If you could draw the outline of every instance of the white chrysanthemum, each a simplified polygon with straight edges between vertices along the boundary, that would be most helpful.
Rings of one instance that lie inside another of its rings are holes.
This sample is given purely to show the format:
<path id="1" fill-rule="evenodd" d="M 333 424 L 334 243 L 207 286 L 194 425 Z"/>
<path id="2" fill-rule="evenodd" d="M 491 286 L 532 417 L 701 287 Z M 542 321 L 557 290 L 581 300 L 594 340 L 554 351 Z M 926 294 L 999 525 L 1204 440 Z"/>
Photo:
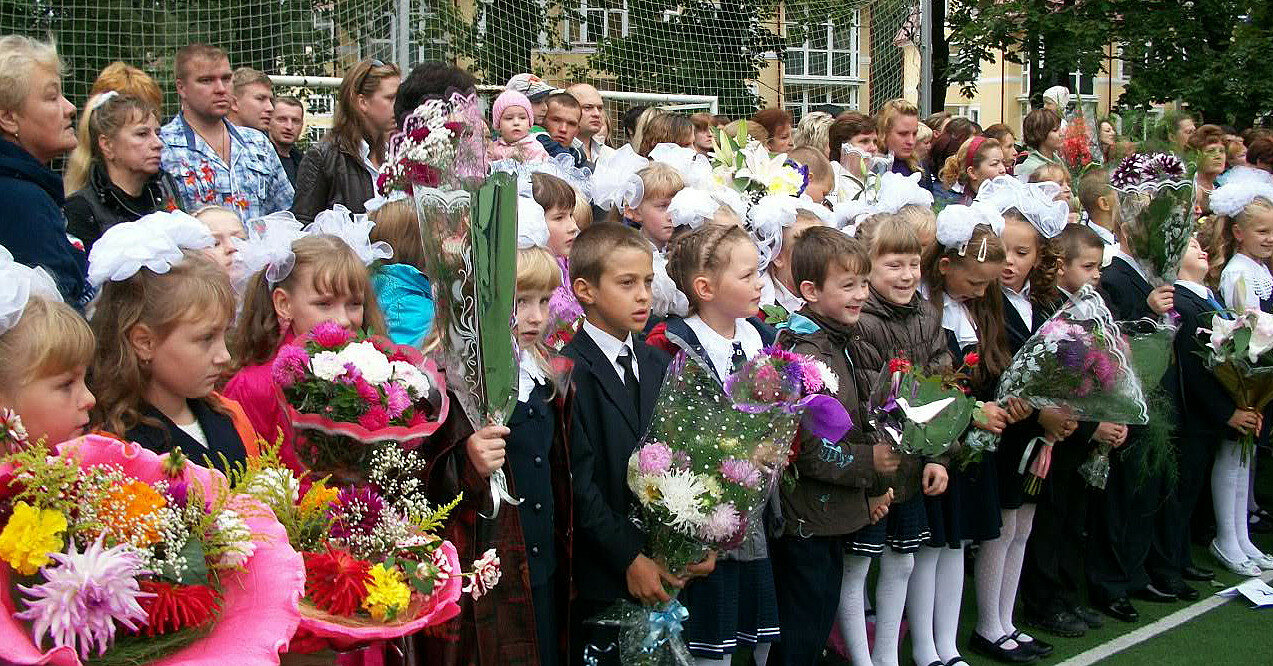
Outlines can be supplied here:
<path id="1" fill-rule="evenodd" d="M 406 361 L 391 361 L 392 379 L 414 392 L 417 399 L 426 397 L 433 386 L 427 375 Z"/>
<path id="2" fill-rule="evenodd" d="M 821 361 L 814 361 L 825 387 L 830 394 L 838 394 L 839 384 L 839 379 L 835 372 L 825 363 Z"/>
<path id="3" fill-rule="evenodd" d="M 374 385 L 381 384 L 389 380 L 392 374 L 392 368 L 388 359 L 369 342 L 365 341 L 348 345 L 338 353 L 342 366 L 346 363 L 353 364 L 358 370 L 366 381 Z"/>
<path id="4" fill-rule="evenodd" d="M 310 362 L 311 368 L 315 376 L 324 381 L 332 381 L 345 372 L 344 362 L 336 352 L 328 351 L 321 351 L 312 357 Z"/>
<path id="5" fill-rule="evenodd" d="M 227 509 L 221 512 L 217 517 L 215 523 L 215 528 L 217 535 L 217 541 L 225 546 L 218 563 L 220 567 L 233 568 L 243 567 L 255 551 L 256 545 L 252 538 L 251 530 L 244 519 L 236 511 Z"/>
<path id="6" fill-rule="evenodd" d="M 266 468 L 261 471 L 248 485 L 244 492 L 267 500 L 286 499 L 295 504 L 299 498 L 299 482 L 289 469 L 278 468 Z"/>
<path id="7" fill-rule="evenodd" d="M 706 519 L 701 506 L 701 497 L 709 492 L 707 487 L 699 476 L 689 471 L 677 471 L 657 479 L 662 504 L 672 515 L 671 527 L 692 532 L 702 525 Z"/>

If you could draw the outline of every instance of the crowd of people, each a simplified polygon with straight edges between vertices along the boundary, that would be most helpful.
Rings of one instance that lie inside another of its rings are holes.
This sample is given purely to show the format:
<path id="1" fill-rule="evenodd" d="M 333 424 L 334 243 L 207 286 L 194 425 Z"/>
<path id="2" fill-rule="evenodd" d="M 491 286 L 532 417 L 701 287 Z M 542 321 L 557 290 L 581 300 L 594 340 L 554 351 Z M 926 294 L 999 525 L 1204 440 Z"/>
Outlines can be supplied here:
<path id="1" fill-rule="evenodd" d="M 675 594 L 689 610 L 682 636 L 698 664 L 727 664 L 741 652 L 757 663 L 814 664 L 831 648 L 855 664 L 897 665 L 904 617 L 916 666 L 964 665 L 967 652 L 1004 663 L 1031 663 L 1054 651 L 1041 635 L 1074 638 L 1110 622 L 1137 623 L 1136 602 L 1194 601 L 1217 567 L 1248 577 L 1273 568 L 1250 535 L 1273 530 L 1273 518 L 1255 502 L 1254 459 L 1241 455 L 1240 437 L 1268 435 L 1263 413 L 1239 408 L 1200 360 L 1208 312 L 1243 304 L 1273 313 L 1273 132 L 1205 124 L 1181 111 L 1160 120 L 1161 145 L 1190 159 L 1198 225 L 1174 284 L 1152 285 L 1128 246 L 1109 172 L 1135 146 L 1119 136 L 1116 118 L 1091 123 L 1096 164 L 1078 173 L 1061 155 L 1070 102 L 1064 89 L 1050 91 L 1017 129 L 939 113 L 924 119 L 906 99 L 892 100 L 870 114 L 828 107 L 799 117 L 770 108 L 743 119 L 632 106 L 611 129 L 606 99 L 587 82 L 560 88 L 530 74 L 518 74 L 489 105 L 487 158 L 522 177 L 513 333 L 521 351 L 517 407 L 507 425 L 474 430 L 456 413 L 425 444 L 433 468 L 467 496 L 450 531 L 474 530 L 488 476 L 503 468 L 522 503 L 500 514 L 496 538 L 507 579 L 441 631 L 411 638 L 418 663 L 616 663 L 615 628 L 592 621 L 618 599 L 660 604 Z M 80 110 L 62 95 L 62 64 L 53 46 L 24 37 L 0 36 L 0 226 L 0 406 L 20 416 L 33 440 L 60 442 L 93 430 L 230 464 L 256 451 L 256 436 L 281 432 L 283 460 L 300 469 L 270 370 L 279 346 L 327 321 L 426 349 L 435 335 L 433 298 L 414 200 L 377 187 L 395 129 L 423 102 L 477 89 L 472 75 L 452 65 L 425 62 L 408 72 L 374 59 L 360 62 L 343 75 L 330 132 L 301 151 L 306 100 L 275 96 L 268 75 L 233 65 L 221 48 L 193 43 L 174 55 L 178 109 L 164 109 L 163 92 L 141 68 L 117 62 L 102 71 Z M 798 436 L 789 480 L 776 488 L 767 519 L 738 546 L 675 573 L 648 556 L 626 477 L 672 355 L 684 348 L 707 360 L 722 381 L 746 359 L 775 344 L 825 362 L 839 379 L 834 393 L 858 424 L 841 443 Z M 1080 420 L 1066 411 L 996 397 L 997 382 L 1017 351 L 1068 298 L 1088 285 L 1097 286 L 1117 321 L 1176 315 L 1182 320 L 1163 387 L 1174 402 L 1172 475 L 1136 455 L 1140 427 Z M 1003 436 L 998 449 L 973 463 L 898 453 L 873 427 L 867 410 L 882 366 L 896 355 L 931 373 L 967 365 L 966 390 L 986 403 L 973 428 Z M 712 176 L 711 159 L 724 137 L 758 145 L 802 176 L 795 190 L 748 197 Z M 1023 493 L 1022 450 L 1037 436 L 1056 443 L 1052 468 L 1038 494 Z M 1105 487 L 1094 489 L 1079 468 L 1099 446 L 1113 451 Z M 201 240 L 174 255 L 147 254 L 161 227 Z M 975 629 L 959 634 L 966 573 L 976 598 Z M 1190 559 L 1194 542 L 1209 543 L 1210 562 Z M 361 232 L 331 233 L 340 222 Z"/>

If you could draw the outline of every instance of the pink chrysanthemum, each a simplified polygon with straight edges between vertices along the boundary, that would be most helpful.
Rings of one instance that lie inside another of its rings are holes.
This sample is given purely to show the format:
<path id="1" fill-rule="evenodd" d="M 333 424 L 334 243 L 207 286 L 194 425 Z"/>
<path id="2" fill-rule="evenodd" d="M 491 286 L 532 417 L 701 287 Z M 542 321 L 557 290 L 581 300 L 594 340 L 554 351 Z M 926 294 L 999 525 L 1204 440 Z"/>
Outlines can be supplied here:
<path id="1" fill-rule="evenodd" d="M 642 447 L 638 455 L 638 466 L 641 474 L 662 474 L 668 471 L 672 463 L 672 451 L 664 444 L 657 442 L 652 442 Z"/>
<path id="2" fill-rule="evenodd" d="M 379 405 L 374 405 L 358 418 L 358 423 L 363 427 L 369 430 L 376 430 L 384 428 L 388 426 L 390 419 L 389 414 L 385 408 Z"/>
<path id="3" fill-rule="evenodd" d="M 816 364 L 809 362 L 803 362 L 799 364 L 800 369 L 801 367 L 803 387 L 806 392 L 815 393 L 821 391 L 823 387 L 823 383 L 821 373 Z"/>
<path id="4" fill-rule="evenodd" d="M 384 385 L 386 396 L 387 411 L 390 419 L 398 419 L 406 410 L 412 406 L 412 402 L 407 390 L 397 383 L 390 382 Z"/>
<path id="5" fill-rule="evenodd" d="M 741 516 L 732 504 L 726 503 L 715 506 L 708 515 L 706 520 L 699 529 L 700 536 L 711 543 L 719 543 L 729 541 L 739 532 L 741 525 Z"/>
<path id="6" fill-rule="evenodd" d="M 755 465 L 749 461 L 732 458 L 723 460 L 720 466 L 720 473 L 728 480 L 739 485 L 752 488 L 760 487 L 762 480 L 762 475 Z"/>
<path id="7" fill-rule="evenodd" d="M 351 341 L 354 337 L 352 333 L 333 321 L 325 321 L 315 326 L 310 333 L 311 338 L 321 347 L 325 349 L 334 350 L 339 348 Z"/>
<path id="8" fill-rule="evenodd" d="M 345 538 L 355 533 L 369 534 L 378 522 L 385 507 L 385 502 L 375 491 L 368 487 L 346 487 L 340 491 L 335 502 L 331 506 L 328 513 L 332 520 L 331 535 L 337 538 Z"/>
<path id="9" fill-rule="evenodd" d="M 361 377 L 352 382 L 358 395 L 368 406 L 379 406 L 381 403 L 380 395 L 376 388 L 364 380 Z"/>
<path id="10" fill-rule="evenodd" d="M 303 378 L 309 363 L 309 357 L 302 348 L 292 345 L 285 345 L 278 352 L 272 365 L 271 371 L 274 382 L 282 388 L 288 388 Z"/>
<path id="11" fill-rule="evenodd" d="M 47 633 L 56 647 L 71 646 L 86 661 L 95 650 L 98 657 L 104 654 L 114 641 L 117 623 L 131 631 L 136 631 L 147 623 L 147 614 L 137 600 L 155 595 L 141 591 L 137 578 L 147 572 L 139 555 L 127 545 L 120 545 L 107 549 L 103 548 L 102 539 L 98 539 L 81 554 L 72 543 L 66 553 L 53 553 L 49 556 L 60 566 L 42 568 L 41 573 L 46 582 L 30 588 L 19 586 L 19 590 L 26 595 L 26 611 L 14 614 L 15 618 L 32 622 L 32 635 L 38 644 Z"/>

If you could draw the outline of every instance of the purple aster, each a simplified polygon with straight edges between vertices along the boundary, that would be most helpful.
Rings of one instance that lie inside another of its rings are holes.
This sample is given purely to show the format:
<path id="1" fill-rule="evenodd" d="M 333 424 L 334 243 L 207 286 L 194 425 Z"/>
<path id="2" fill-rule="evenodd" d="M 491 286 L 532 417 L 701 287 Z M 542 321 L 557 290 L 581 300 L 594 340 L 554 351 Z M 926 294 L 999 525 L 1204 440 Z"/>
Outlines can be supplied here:
<path id="1" fill-rule="evenodd" d="M 664 444 L 657 442 L 652 442 L 642 447 L 638 453 L 638 469 L 643 474 L 655 474 L 660 475 L 666 473 L 671 467 L 673 456 L 672 451 Z"/>
<path id="2" fill-rule="evenodd" d="M 368 535 L 378 522 L 385 507 L 385 501 L 369 487 L 345 487 L 339 493 L 337 499 L 329 510 L 329 516 L 332 520 L 331 536 L 338 538 L 346 538 L 356 533 Z"/>
<path id="3" fill-rule="evenodd" d="M 386 396 L 386 405 L 390 419 L 398 419 L 406 410 L 412 406 L 412 401 L 406 389 L 399 384 L 393 382 L 389 382 L 384 385 Z"/>
<path id="4" fill-rule="evenodd" d="M 749 461 L 732 458 L 723 460 L 720 466 L 720 473 L 728 480 L 741 486 L 755 488 L 761 485 L 762 477 L 755 465 Z"/>
<path id="5" fill-rule="evenodd" d="M 72 542 L 67 553 L 49 554 L 60 566 L 40 569 L 45 582 L 29 588 L 17 586 L 25 596 L 26 611 L 14 614 L 15 618 L 32 622 L 32 637 L 38 645 L 47 633 L 55 647 L 72 647 L 85 662 L 95 650 L 99 657 L 113 644 L 117 623 L 130 631 L 136 631 L 147 623 L 147 615 L 137 599 L 156 596 L 140 590 L 137 577 L 150 573 L 144 569 L 141 557 L 128 545 L 119 545 L 105 550 L 100 538 L 80 554 Z"/>
<path id="6" fill-rule="evenodd" d="M 272 365 L 272 378 L 277 385 L 283 388 L 287 388 L 304 378 L 305 372 L 309 364 L 309 357 L 302 348 L 292 345 L 285 345 L 278 352 Z"/>

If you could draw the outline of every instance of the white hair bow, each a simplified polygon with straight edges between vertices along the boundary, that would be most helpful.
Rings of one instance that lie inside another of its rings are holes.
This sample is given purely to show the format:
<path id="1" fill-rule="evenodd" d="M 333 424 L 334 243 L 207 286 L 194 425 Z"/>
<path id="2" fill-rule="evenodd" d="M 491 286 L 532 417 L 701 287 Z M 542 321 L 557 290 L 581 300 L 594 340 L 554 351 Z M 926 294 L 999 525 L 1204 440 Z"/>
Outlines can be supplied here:
<path id="1" fill-rule="evenodd" d="M 32 296 L 36 296 L 52 301 L 63 301 L 53 278 L 41 268 L 32 268 L 14 261 L 12 254 L 4 247 L 0 245 L 0 335 L 16 326 Z"/>
<path id="2" fill-rule="evenodd" d="M 607 210 L 639 206 L 644 196 L 644 187 L 638 171 L 649 164 L 649 160 L 637 154 L 629 144 L 600 160 L 592 179 L 593 202 L 595 206 Z"/>
<path id="3" fill-rule="evenodd" d="M 530 162 L 524 162 L 510 158 L 492 162 L 489 166 L 492 173 L 500 172 L 512 174 L 516 179 L 519 196 L 532 196 L 533 188 L 533 174 L 542 173 L 556 177 L 564 181 L 590 201 L 593 199 L 592 173 L 589 168 L 575 168 L 572 156 L 564 153 L 551 158 Z"/>
<path id="4" fill-rule="evenodd" d="M 1273 204 L 1273 177 L 1266 172 L 1258 169 L 1249 169 L 1239 170 L 1235 168 L 1224 184 L 1214 190 L 1209 199 L 1211 209 L 1213 213 L 1227 217 L 1237 216 L 1255 199 L 1262 198 Z"/>
<path id="5" fill-rule="evenodd" d="M 367 215 L 371 215 L 386 205 L 392 202 L 406 200 L 409 198 L 405 191 L 399 190 L 393 190 L 386 196 L 378 195 L 368 200 L 363 204 Z"/>
<path id="6" fill-rule="evenodd" d="M 337 204 L 331 209 L 317 214 L 313 222 L 305 227 L 305 232 L 311 234 L 323 234 L 335 236 L 341 239 L 354 251 L 366 266 L 377 260 L 387 259 L 393 257 L 393 248 L 383 241 L 371 242 L 369 236 L 375 225 L 366 215 L 353 215 L 344 205 Z"/>
<path id="7" fill-rule="evenodd" d="M 121 281 L 129 279 L 144 267 L 158 274 L 165 273 L 182 260 L 184 250 L 199 250 L 214 246 L 215 240 L 205 225 L 182 211 L 151 213 L 135 221 L 117 224 L 109 228 L 93 246 L 89 255 L 88 280 L 95 287 L 101 287 L 106 281 Z"/>
<path id="8" fill-rule="evenodd" d="M 686 187 L 675 194 L 672 198 L 668 209 L 674 227 L 687 226 L 692 229 L 697 229 L 707 222 L 711 221 L 722 204 L 713 197 L 711 192 L 698 188 Z"/>
<path id="9" fill-rule="evenodd" d="M 691 148 L 672 143 L 659 143 L 649 152 L 649 159 L 654 162 L 666 164 L 676 170 L 681 176 L 686 187 L 708 187 L 713 183 L 711 162 L 703 155 Z"/>
<path id="10" fill-rule="evenodd" d="M 976 227 L 980 225 L 987 225 L 997 234 L 1001 234 L 1004 224 L 1003 216 L 994 209 L 982 203 L 975 203 L 970 206 L 956 204 L 948 205 L 938 214 L 936 224 L 936 239 L 944 248 L 957 250 L 963 256 Z M 984 256 L 979 256 L 978 260 L 984 260 Z"/>
<path id="11" fill-rule="evenodd" d="M 1059 184 L 1047 181 L 1036 183 L 1023 183 L 1013 176 L 1001 175 L 980 185 L 975 200 L 996 210 L 1001 214 L 1013 209 L 1017 209 L 1044 238 L 1054 238 L 1063 230 L 1068 222 L 1069 208 L 1067 202 L 1055 200 L 1062 190 Z"/>
<path id="12" fill-rule="evenodd" d="M 549 235 L 544 209 L 531 197 L 527 196 L 518 196 L 518 222 L 517 226 L 518 232 L 517 240 L 519 249 L 524 249 L 532 247 L 548 247 Z"/>
<path id="13" fill-rule="evenodd" d="M 765 195 L 748 211 L 748 229 L 757 246 L 760 257 L 760 270 L 765 270 L 775 257 L 782 253 L 783 231 L 795 221 L 797 210 L 797 198 L 785 195 Z"/>
<path id="14" fill-rule="evenodd" d="M 238 251 L 234 256 L 236 264 L 243 276 L 250 276 L 263 270 L 268 286 L 272 287 L 288 278 L 294 266 L 295 256 L 292 247 L 294 241 L 306 235 L 302 228 L 302 224 L 289 212 L 271 214 L 268 224 L 257 225 L 255 220 L 249 226 L 246 240 L 236 238 L 232 240 Z"/>
<path id="15" fill-rule="evenodd" d="M 916 205 L 926 207 L 931 207 L 934 200 L 932 194 L 920 185 L 921 173 L 916 173 L 906 176 L 892 172 L 888 172 L 879 177 L 878 189 L 873 202 L 873 212 L 894 214 L 906 205 Z"/>

